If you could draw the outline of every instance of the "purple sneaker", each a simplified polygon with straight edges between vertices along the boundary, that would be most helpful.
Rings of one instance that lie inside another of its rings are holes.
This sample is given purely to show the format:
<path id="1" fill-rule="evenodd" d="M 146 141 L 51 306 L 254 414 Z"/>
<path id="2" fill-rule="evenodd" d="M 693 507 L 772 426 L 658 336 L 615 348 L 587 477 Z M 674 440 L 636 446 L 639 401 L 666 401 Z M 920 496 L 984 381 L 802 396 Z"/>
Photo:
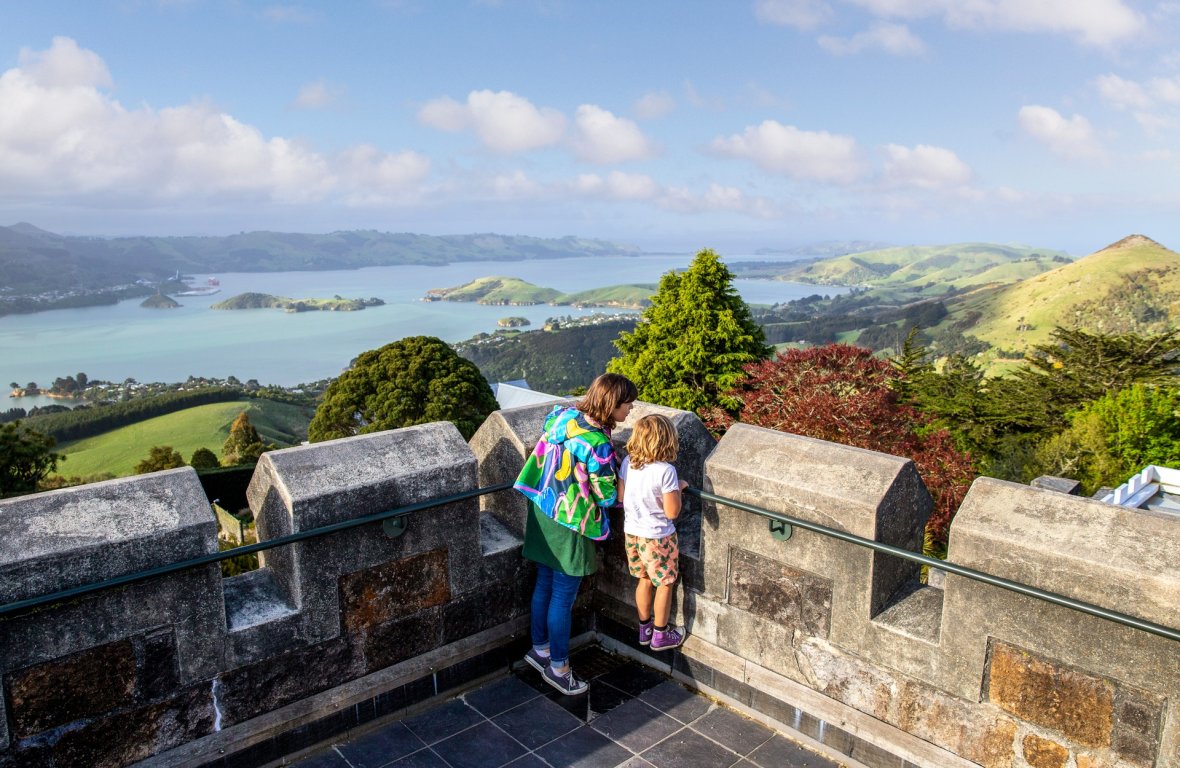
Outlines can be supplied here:
<path id="1" fill-rule="evenodd" d="M 659 651 L 673 649 L 682 645 L 687 634 L 685 629 L 682 625 L 681 627 L 670 628 L 665 631 L 653 631 L 650 647 L 652 651 Z"/>
<path id="2" fill-rule="evenodd" d="M 547 656 L 542 656 L 537 653 L 535 649 L 530 648 L 523 660 L 539 672 L 544 673 L 549 666 L 551 659 Z"/>
<path id="3" fill-rule="evenodd" d="M 639 623 L 638 637 L 638 641 L 641 646 L 648 646 L 651 644 L 654 628 L 654 622 L 649 621 Z"/>
<path id="4" fill-rule="evenodd" d="M 557 673 L 550 664 L 542 674 L 544 680 L 563 694 L 572 696 L 584 694 L 588 689 L 588 684 L 575 676 L 571 668 L 563 674 Z"/>

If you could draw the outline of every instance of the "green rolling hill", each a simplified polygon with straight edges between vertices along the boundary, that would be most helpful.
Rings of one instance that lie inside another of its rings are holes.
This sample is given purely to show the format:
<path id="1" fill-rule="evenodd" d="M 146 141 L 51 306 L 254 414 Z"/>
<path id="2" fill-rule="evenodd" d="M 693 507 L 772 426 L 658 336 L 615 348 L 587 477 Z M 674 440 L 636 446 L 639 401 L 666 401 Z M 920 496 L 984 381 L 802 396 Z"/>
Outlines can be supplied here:
<path id="1" fill-rule="evenodd" d="M 58 465 L 58 475 L 83 476 L 109 472 L 117 476 L 134 474 L 134 465 L 146 457 L 151 446 L 170 445 L 188 461 L 197 448 L 206 447 L 219 456 L 233 419 L 244 411 L 265 441 L 285 447 L 297 444 L 306 438 L 306 429 L 312 415 L 308 408 L 266 400 L 244 400 L 204 405 L 153 418 L 92 437 L 59 445 L 57 450 L 67 456 L 67 460 Z"/>
<path id="2" fill-rule="evenodd" d="M 898 247 L 850 254 L 818 260 L 785 264 L 777 271 L 776 279 L 820 285 L 842 285 L 868 288 L 885 301 L 913 300 L 934 296 L 987 284 L 1017 282 L 1069 263 L 1069 257 L 1061 252 L 1034 248 L 983 243 Z M 741 264 L 733 267 L 740 275 Z"/>
<path id="3" fill-rule="evenodd" d="M 1012 284 L 978 290 L 945 302 L 949 312 L 938 327 L 953 325 L 994 347 L 1024 355 L 1035 345 L 1048 342 L 1054 326 L 1104 333 L 1156 333 L 1180 324 L 1180 255 L 1143 235 L 1132 235 L 1077 261 Z"/>

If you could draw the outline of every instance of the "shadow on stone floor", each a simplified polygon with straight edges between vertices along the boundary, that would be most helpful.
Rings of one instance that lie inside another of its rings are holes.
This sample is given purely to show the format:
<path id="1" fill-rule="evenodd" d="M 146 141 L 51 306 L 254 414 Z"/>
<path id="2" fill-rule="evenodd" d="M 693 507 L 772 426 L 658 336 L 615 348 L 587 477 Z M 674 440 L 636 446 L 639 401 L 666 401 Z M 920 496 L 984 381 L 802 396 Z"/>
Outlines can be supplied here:
<path id="1" fill-rule="evenodd" d="M 842 765 L 807 749 L 790 738 L 687 689 L 664 674 L 592 645 L 574 652 L 570 661 L 579 675 L 591 683 L 588 695 L 567 697 L 548 686 L 532 668 L 522 664 L 508 674 L 413 716 L 389 722 L 287 764 L 303 768 L 672 768 L 832 768 Z"/>

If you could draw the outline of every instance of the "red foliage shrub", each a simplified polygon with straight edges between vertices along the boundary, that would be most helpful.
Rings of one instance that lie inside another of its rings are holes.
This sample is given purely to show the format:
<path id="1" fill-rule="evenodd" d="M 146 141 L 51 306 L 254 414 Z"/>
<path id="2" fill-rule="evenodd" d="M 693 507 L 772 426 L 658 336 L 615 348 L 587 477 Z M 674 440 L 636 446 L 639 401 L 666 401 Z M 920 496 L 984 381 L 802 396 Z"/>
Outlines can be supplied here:
<path id="1" fill-rule="evenodd" d="M 935 503 L 927 529 L 937 541 L 945 543 L 949 524 L 977 471 L 970 455 L 958 450 L 947 430 L 929 428 L 930 419 L 910 405 L 900 403 L 891 385 L 900 375 L 887 360 L 875 358 L 870 350 L 839 344 L 783 352 L 772 359 L 746 365 L 744 381 L 724 394 L 742 404 L 735 412 L 714 408 L 702 414 L 709 428 L 720 434 L 736 421 L 912 459 Z"/>

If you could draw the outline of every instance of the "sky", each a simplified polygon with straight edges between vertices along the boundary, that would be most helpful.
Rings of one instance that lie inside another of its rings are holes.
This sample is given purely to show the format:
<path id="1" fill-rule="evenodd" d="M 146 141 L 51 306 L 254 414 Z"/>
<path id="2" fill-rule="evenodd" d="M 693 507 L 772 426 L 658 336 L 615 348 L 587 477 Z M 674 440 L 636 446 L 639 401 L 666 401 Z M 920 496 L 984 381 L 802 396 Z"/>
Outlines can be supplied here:
<path id="1" fill-rule="evenodd" d="M 222 235 L 254 230 L 317 232 L 357 229 L 434 234 L 492 233 L 612 239 L 651 251 L 743 253 L 835 240 L 862 240 L 917 245 L 976 241 L 1023 244 L 1084 255 L 1135 232 L 1180 251 L 1180 0 L 349 0 L 345 2 L 251 2 L 247 0 L 0 0 L 0 226 L 23 222 L 70 235 Z"/>

